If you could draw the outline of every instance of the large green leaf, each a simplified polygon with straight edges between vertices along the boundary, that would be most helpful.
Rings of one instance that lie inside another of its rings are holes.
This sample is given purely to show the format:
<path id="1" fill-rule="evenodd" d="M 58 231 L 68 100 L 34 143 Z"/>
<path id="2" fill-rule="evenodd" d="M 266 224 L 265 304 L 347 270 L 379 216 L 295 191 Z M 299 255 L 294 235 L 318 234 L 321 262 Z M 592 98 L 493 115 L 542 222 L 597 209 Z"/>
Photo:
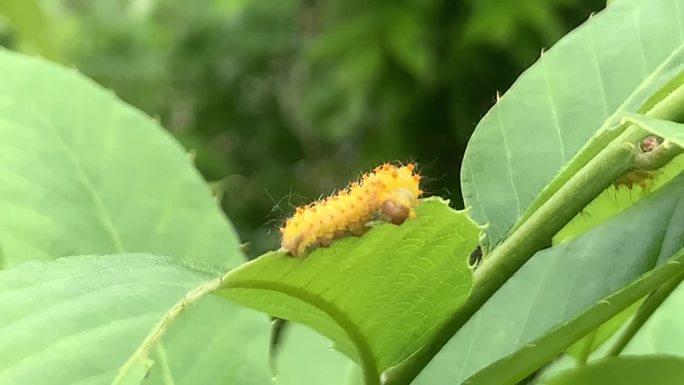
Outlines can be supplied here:
<path id="1" fill-rule="evenodd" d="M 467 257 L 477 241 L 478 229 L 463 212 L 454 212 L 443 200 L 432 198 L 422 201 L 416 210 L 418 217 L 397 227 L 386 223 L 376 225 L 360 238 L 350 237 L 336 241 L 328 248 L 315 250 L 303 258 L 293 258 L 282 252 L 269 253 L 228 273 L 223 277 L 206 283 L 191 293 L 173 309 L 125 366 L 117 385 L 134 384 L 166 326 L 182 308 L 208 296 L 217 295 L 278 316 L 307 324 L 332 340 L 336 348 L 361 363 L 366 384 L 379 384 L 381 374 L 385 369 L 408 358 L 416 349 L 429 340 L 450 315 L 459 307 L 470 291 L 471 275 Z"/>
<path id="2" fill-rule="evenodd" d="M 632 385 L 680 385 L 684 376 L 684 359 L 675 357 L 660 355 L 644 356 L 618 357 L 595 362 L 585 366 L 563 372 L 557 376 L 542 383 L 546 385 L 602 385 L 609 384 Z"/>
<path id="3" fill-rule="evenodd" d="M 0 50 L 0 197 L 0 236 L 5 264 L 12 266 L 29 259 L 46 259 L 77 254 L 98 254 L 132 252 L 147 252 L 191 259 L 233 267 L 241 262 L 237 238 L 184 150 L 154 121 L 72 70 L 66 70 L 42 60 Z"/>
<path id="4" fill-rule="evenodd" d="M 397 227 L 390 224 L 380 224 L 360 238 L 350 237 L 336 241 L 330 248 L 316 250 L 304 259 L 292 258 L 279 251 L 267 254 L 228 273 L 217 291 L 222 296 L 276 316 L 306 324 L 332 340 L 336 348 L 356 360 L 363 366 L 366 380 L 369 384 L 378 383 L 381 372 L 407 358 L 433 336 L 450 315 L 460 306 L 470 291 L 471 273 L 467 263 L 467 257 L 477 242 L 478 229 L 463 212 L 455 212 L 442 200 L 431 198 L 421 202 L 417 209 L 417 218 Z"/>
<path id="5" fill-rule="evenodd" d="M 40 261 L 25 263 L 18 267 L 0 272 L 0 380 L 1 384 L 80 384 L 109 384 L 117 374 L 117 370 L 137 348 L 137 341 L 141 341 L 170 307 L 196 285 L 217 275 L 212 272 L 168 258 L 146 255 L 127 254 L 122 255 L 71 257 L 48 262 Z M 242 334 L 239 328 L 228 335 L 223 335 L 223 343 L 250 349 L 261 349 L 262 355 L 266 353 L 267 339 Z M 248 376 L 240 376 L 252 368 L 259 367 L 261 362 L 243 357 L 239 362 L 246 367 L 243 371 L 223 373 L 238 384 L 265 384 L 267 377 L 265 371 L 260 378 L 252 373 Z M 266 323 L 265 319 L 251 317 L 250 321 L 261 320 L 264 328 Z M 231 318 L 223 318 L 221 322 L 232 323 Z M 148 368 L 143 368 L 140 374 L 145 375 Z M 242 313 L 252 313 L 246 309 Z"/>
<path id="6" fill-rule="evenodd" d="M 157 123 L 74 71 L 61 68 L 46 61 L 0 50 L 0 210 L 0 241 L 3 265 L 11 267 L 30 259 L 50 259 L 67 255 L 145 252 L 215 264 L 223 270 L 243 262 L 236 235 L 185 152 Z M 228 356 L 234 366 L 248 359 L 248 351 L 243 358 L 236 353 L 244 345 L 240 339 L 232 339 L 236 330 L 250 330 L 256 341 L 267 336 L 263 315 L 242 312 L 219 301 L 208 301 L 190 310 L 163 338 L 165 357 L 152 356 L 153 360 L 168 361 L 170 368 L 158 373 L 162 365 L 154 366 L 147 380 L 155 381 L 168 372 L 174 373 L 176 384 L 210 383 L 204 375 L 225 369 Z M 99 362 L 99 356 L 108 346 L 92 344 L 83 346 L 83 365 L 108 365 L 113 371 L 124 362 Z M 120 344 L 134 347 L 142 342 L 139 335 L 121 336 Z M 267 372 L 267 357 L 263 354 L 261 371 Z M 224 377 L 214 376 L 211 380 L 219 384 Z M 50 372 L 42 372 L 46 381 L 50 379 Z"/>
<path id="7" fill-rule="evenodd" d="M 663 261 L 684 246 L 684 173 L 667 185 L 649 195 L 615 217 L 570 241 L 539 252 L 510 279 L 448 343 L 415 381 L 419 384 L 444 384 L 459 383 L 487 365 L 519 349 L 558 325 L 574 318 L 601 299 L 631 282 L 637 276 L 653 268 L 659 260 Z"/>
<path id="8" fill-rule="evenodd" d="M 552 194 L 566 179 L 604 147 L 619 131 L 611 129 L 619 126 L 623 113 L 643 111 L 664 95 L 659 91 L 669 83 L 678 81 L 683 69 L 682 50 L 677 51 L 684 37 L 684 7 L 676 0 L 623 0 L 596 15 L 562 39 L 520 78 L 479 123 L 469 143 L 461 172 L 462 188 L 465 204 L 472 208 L 473 220 L 486 226 L 485 249 L 490 249 L 504 239 L 509 230 Z M 673 54 L 672 58 L 660 67 L 661 62 Z M 582 153 L 570 163 L 582 148 Z"/>

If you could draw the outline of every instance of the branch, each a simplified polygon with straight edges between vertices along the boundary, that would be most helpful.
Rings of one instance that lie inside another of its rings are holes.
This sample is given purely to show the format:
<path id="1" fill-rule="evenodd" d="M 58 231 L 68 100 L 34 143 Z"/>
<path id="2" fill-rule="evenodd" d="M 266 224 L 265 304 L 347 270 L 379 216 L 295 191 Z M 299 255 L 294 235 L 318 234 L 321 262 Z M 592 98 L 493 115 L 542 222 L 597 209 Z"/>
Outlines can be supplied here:
<path id="1" fill-rule="evenodd" d="M 548 245 L 553 236 L 614 181 L 624 174 L 641 166 L 642 154 L 639 144 L 650 133 L 634 125 L 629 125 L 621 129 L 625 130 L 583 167 L 505 240 L 488 255 L 484 259 L 480 267 L 475 271 L 472 291 L 465 303 L 441 328 L 432 340 L 408 359 L 383 373 L 383 385 L 408 385 L 432 359 L 450 339 L 509 278 L 534 254 Z M 676 120 L 684 115 L 684 85 L 680 85 L 644 115 L 667 120 Z M 665 165 L 683 150 L 679 149 L 649 154 L 649 165 Z"/>

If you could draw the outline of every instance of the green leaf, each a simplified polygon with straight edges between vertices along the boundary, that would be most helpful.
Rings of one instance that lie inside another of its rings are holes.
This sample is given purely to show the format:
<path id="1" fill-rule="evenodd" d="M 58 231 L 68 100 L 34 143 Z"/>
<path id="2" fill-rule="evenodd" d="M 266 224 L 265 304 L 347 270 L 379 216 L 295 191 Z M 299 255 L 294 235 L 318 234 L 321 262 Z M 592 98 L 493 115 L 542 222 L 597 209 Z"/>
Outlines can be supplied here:
<path id="1" fill-rule="evenodd" d="M 543 383 L 545 385 L 602 385 L 609 384 L 632 385 L 679 385 L 684 377 L 684 359 L 662 355 L 653 356 L 629 356 L 612 358 L 592 363 L 585 366 L 563 372 L 557 376 Z"/>
<path id="2" fill-rule="evenodd" d="M 340 353 L 331 348 L 331 341 L 307 327 L 298 324 L 290 323 L 283 332 L 282 339 L 277 343 L 274 385 L 342 385 L 363 384 L 362 380 L 354 383 L 355 376 L 359 366 Z"/>
<path id="3" fill-rule="evenodd" d="M 282 318 L 296 321 L 310 326 L 333 341 L 336 348 L 362 364 L 366 384 L 378 384 L 383 371 L 407 358 L 434 335 L 436 331 L 463 302 L 470 291 L 471 273 L 466 260 L 477 242 L 478 229 L 463 212 L 454 212 L 443 199 L 431 198 L 422 201 L 416 210 L 417 218 L 397 227 L 386 223 L 376 225 L 361 238 L 350 237 L 336 241 L 331 247 L 317 249 L 304 258 L 293 258 L 282 252 L 272 252 L 239 267 L 219 279 L 208 282 L 186 296 L 166 317 L 148 337 L 125 367 L 116 385 L 125 384 L 126 376 L 137 373 L 166 329 L 183 307 L 205 297 L 217 295 Z M 356 290 L 348 290 L 352 282 Z"/>
<path id="4" fill-rule="evenodd" d="M 502 287 L 450 341 L 416 379 L 415 384 L 448 384 L 461 382 L 491 363 L 517 351 L 557 326 L 580 315 L 598 301 L 633 281 L 635 277 L 652 269 L 658 261 L 663 262 L 684 246 L 684 173 L 667 185 L 642 199 L 633 206 L 600 225 L 568 242 L 538 252 L 512 277 Z"/>
<path id="5" fill-rule="evenodd" d="M 304 259 L 292 258 L 281 252 L 269 253 L 228 273 L 218 292 L 221 296 L 282 318 L 306 324 L 333 341 L 336 348 L 359 362 L 364 367 L 365 379 L 368 384 L 378 383 L 379 376 L 386 369 L 410 357 L 412 353 L 430 339 L 451 314 L 461 305 L 470 291 L 471 273 L 467 263 L 468 256 L 477 243 L 478 229 L 463 212 L 455 212 L 442 200 L 431 198 L 422 201 L 417 210 L 417 218 L 397 227 L 390 224 L 377 225 L 361 238 L 350 237 L 336 241 L 330 248 L 317 249 Z"/>
<path id="6" fill-rule="evenodd" d="M 664 281 L 682 274 L 684 270 L 684 248 L 677 253 L 672 260 L 650 272 L 623 289 L 598 302 L 587 311 L 575 318 L 562 324 L 543 337 L 533 341 L 514 353 L 496 362 L 470 378 L 465 382 L 472 385 L 490 384 L 494 381 L 501 383 L 517 383 L 532 374 L 538 369 L 555 358 L 572 343 L 596 328 L 616 315 L 621 311 L 659 287 Z"/>
<path id="7" fill-rule="evenodd" d="M 0 271 L 0 379 L 1 384 L 108 384 L 116 375 L 116 371 L 165 312 L 191 288 L 216 275 L 198 267 L 180 263 L 173 259 L 147 255 L 129 254 L 123 255 L 71 257 L 48 262 L 39 261 L 26 263 L 10 270 Z M 265 338 L 257 339 L 241 334 L 237 328 L 221 342 L 240 350 L 259 345 L 268 346 Z M 139 367 L 138 376 L 145 377 L 147 367 Z M 258 365 L 258 363 L 241 360 L 242 365 Z M 249 382 L 244 378 L 243 384 L 266 382 Z M 229 318 L 221 322 L 232 322 Z"/>
<path id="8" fill-rule="evenodd" d="M 210 192 L 183 149 L 157 123 L 74 71 L 61 68 L 44 60 L 0 50 L 0 141 L 0 239 L 7 268 L 30 259 L 49 259 L 70 255 L 145 252 L 190 259 L 230 267 L 242 262 L 237 236 L 211 196 Z"/>
<path id="9" fill-rule="evenodd" d="M 212 289 L 217 281 L 209 281 L 190 292 L 171 308 L 152 330 L 138 348 L 121 368 L 112 385 L 145 384 L 175 384 L 180 385 L 237 383 L 242 384 L 265 384 L 270 376 L 266 366 L 268 348 L 268 320 L 254 311 L 226 301 L 222 298 L 205 294 Z M 138 375 L 151 363 L 155 363 L 151 370 L 142 378 Z"/>
<path id="10" fill-rule="evenodd" d="M 585 337 L 578 341 L 567 349 L 566 353 L 574 357 L 581 362 L 585 362 L 593 352 L 602 347 L 604 343 L 610 339 L 634 314 L 643 301 L 638 301 L 622 311 Z"/>
<path id="11" fill-rule="evenodd" d="M 0 148 L 0 243 L 3 247 L 3 267 L 13 267 L 26 260 L 47 259 L 68 255 L 146 252 L 219 265 L 221 271 L 243 262 L 237 237 L 184 150 L 157 123 L 74 71 L 61 68 L 46 61 L 0 50 Z M 173 325 L 151 358 L 155 363 L 168 362 L 166 366 L 154 365 L 146 382 L 164 381 L 170 371 L 176 384 L 221 383 L 222 375 L 213 376 L 210 382 L 205 376 L 225 370 L 226 362 L 247 368 L 260 357 L 262 373 L 267 373 L 267 356 L 256 350 L 235 355 L 241 340 L 230 341 L 236 330 L 242 330 L 256 341 L 268 338 L 264 316 L 232 307 L 219 300 L 208 300 L 190 310 Z M 101 366 L 100 357 L 109 347 L 97 343 L 82 346 L 82 365 Z M 151 320 L 144 334 L 122 336 L 118 342 L 131 348 L 131 353 L 154 324 Z M 104 363 L 113 371 L 127 360 Z M 146 356 L 141 358 L 137 380 L 146 367 Z M 42 372 L 46 381 L 50 382 L 50 372 Z M 165 312 L 157 311 L 156 316 L 161 317 Z M 216 341 L 225 336 L 226 342 Z"/>
<path id="12" fill-rule="evenodd" d="M 681 82 L 684 55 L 680 48 L 684 34 L 684 9 L 677 0 L 623 0 L 599 13 L 562 39 L 521 77 L 480 122 L 473 135 L 466 151 L 461 172 L 462 189 L 466 207 L 472 207 L 473 220 L 486 227 L 485 249 L 490 250 L 505 238 L 509 230 L 535 210 L 572 175 L 621 131 L 616 129 L 624 112 L 642 112 L 664 96 L 659 91 L 673 82 Z"/>

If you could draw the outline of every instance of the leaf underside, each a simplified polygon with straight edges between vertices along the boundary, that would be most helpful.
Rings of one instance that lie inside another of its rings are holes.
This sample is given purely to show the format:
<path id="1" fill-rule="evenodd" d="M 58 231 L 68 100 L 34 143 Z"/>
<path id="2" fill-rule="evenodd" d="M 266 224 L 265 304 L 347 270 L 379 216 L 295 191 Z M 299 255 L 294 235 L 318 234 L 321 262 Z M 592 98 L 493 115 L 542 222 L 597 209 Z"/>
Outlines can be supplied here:
<path id="1" fill-rule="evenodd" d="M 359 362 L 376 375 L 406 358 L 428 340 L 439 327 L 462 303 L 470 291 L 471 271 L 467 264 L 468 256 L 477 243 L 478 229 L 463 212 L 454 212 L 443 200 L 431 198 L 421 202 L 417 209 L 417 218 L 398 226 L 387 224 L 378 224 L 360 238 L 350 237 L 333 242 L 331 247 L 317 249 L 304 259 L 296 259 L 279 252 L 270 253 L 233 271 L 227 275 L 219 295 L 276 316 L 308 325 L 332 340 L 336 348 Z"/>

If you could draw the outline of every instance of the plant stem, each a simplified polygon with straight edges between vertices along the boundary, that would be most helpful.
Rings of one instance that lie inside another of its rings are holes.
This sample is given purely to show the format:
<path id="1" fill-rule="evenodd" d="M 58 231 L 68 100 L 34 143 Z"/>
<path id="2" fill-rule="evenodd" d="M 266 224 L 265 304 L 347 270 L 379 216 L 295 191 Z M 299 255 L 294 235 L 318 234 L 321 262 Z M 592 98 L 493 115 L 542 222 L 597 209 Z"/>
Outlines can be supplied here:
<path id="1" fill-rule="evenodd" d="M 583 338 L 585 338 L 580 354 L 580 355 L 577 359 L 578 364 L 581 366 L 585 365 L 592 351 L 592 348 L 596 339 L 598 329 L 595 329 Z"/>
<path id="2" fill-rule="evenodd" d="M 554 235 L 595 198 L 623 174 L 636 168 L 637 155 L 640 154 L 638 143 L 649 133 L 631 124 L 602 151 L 595 156 L 508 237 L 485 258 L 479 268 L 475 271 L 472 291 L 462 307 L 448 319 L 433 338 L 410 358 L 385 372 L 382 385 L 408 385 L 450 339 L 519 268 L 536 252 L 546 247 Z M 680 118 L 684 113 L 684 86 L 680 85 L 645 114 L 657 118 L 672 120 Z M 667 152 L 667 159 L 658 160 L 663 164 L 669 162 L 675 155 Z"/>
<path id="3" fill-rule="evenodd" d="M 684 279 L 684 272 L 683 272 L 669 280 L 659 288 L 654 291 L 639 308 L 627 327 L 615 343 L 606 354 L 606 357 L 618 356 L 650 317 L 679 285 Z"/>
<path id="4" fill-rule="evenodd" d="M 438 352 L 442 347 L 477 311 L 535 252 L 539 250 L 571 219 L 615 180 L 633 167 L 633 146 L 628 143 L 619 142 L 610 146 L 593 159 L 564 185 L 524 223 L 486 257 L 475 273 L 472 291 L 464 304 L 446 323 L 432 340 L 420 350 L 409 360 L 387 372 L 390 381 L 383 383 L 389 385 L 407 385 Z"/>

